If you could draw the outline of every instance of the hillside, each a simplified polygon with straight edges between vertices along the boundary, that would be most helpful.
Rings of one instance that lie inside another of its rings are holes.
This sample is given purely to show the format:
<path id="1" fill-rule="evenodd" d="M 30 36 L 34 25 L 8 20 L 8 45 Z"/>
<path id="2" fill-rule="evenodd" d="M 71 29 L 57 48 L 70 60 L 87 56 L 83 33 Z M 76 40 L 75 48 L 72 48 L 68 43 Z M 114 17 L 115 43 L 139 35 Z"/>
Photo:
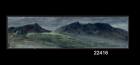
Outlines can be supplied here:
<path id="1" fill-rule="evenodd" d="M 10 27 L 8 28 L 8 32 L 13 33 L 15 33 L 21 35 L 25 34 L 26 35 L 28 33 L 33 32 L 37 33 L 46 32 L 50 32 L 50 31 L 43 28 L 37 23 L 33 23 L 35 24 L 30 24 L 17 27 Z"/>
<path id="2" fill-rule="evenodd" d="M 86 24 L 82 24 L 78 22 L 73 22 L 75 23 L 72 23 L 68 25 L 63 26 L 57 29 L 56 28 L 56 32 L 68 34 L 83 35 L 97 36 L 109 38 L 114 38 L 124 40 L 126 40 L 127 42 L 128 38 L 128 32 L 122 29 L 113 27 L 110 25 L 106 23 L 98 23 L 92 24 L 90 23 Z"/>
<path id="3" fill-rule="evenodd" d="M 8 47 L 11 48 L 128 48 L 128 32 L 122 29 L 113 27 L 109 24 L 105 23 L 98 23 L 92 24 L 90 23 L 86 24 L 82 24 L 78 22 L 74 22 L 74 23 L 69 24 L 61 27 L 55 30 L 56 31 L 51 31 L 44 29 L 39 25 L 37 23 L 33 24 L 26 25 L 17 27 L 12 27 L 8 28 Z"/>
<path id="4" fill-rule="evenodd" d="M 26 46 L 30 48 L 29 46 L 36 48 L 83 48 L 87 47 L 87 45 L 83 43 L 78 40 L 74 39 L 71 37 L 67 35 L 60 34 L 52 32 L 48 33 L 29 33 L 25 36 L 27 37 L 18 36 L 14 36 L 9 39 L 9 42 L 11 45 L 9 46 L 14 46 L 11 48 L 19 48 L 17 47 L 21 48 L 19 47 L 23 48 L 26 48 Z M 12 34 L 9 34 L 9 37 L 10 38 L 10 36 L 12 36 Z M 43 47 L 40 47 L 41 46 Z"/>

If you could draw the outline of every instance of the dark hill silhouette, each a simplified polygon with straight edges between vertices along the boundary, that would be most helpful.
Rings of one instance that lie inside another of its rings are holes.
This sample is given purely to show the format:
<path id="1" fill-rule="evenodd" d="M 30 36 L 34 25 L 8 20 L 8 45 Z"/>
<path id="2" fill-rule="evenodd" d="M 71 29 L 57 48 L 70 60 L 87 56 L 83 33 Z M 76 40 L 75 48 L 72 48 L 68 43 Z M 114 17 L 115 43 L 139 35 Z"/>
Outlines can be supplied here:
<path id="1" fill-rule="evenodd" d="M 119 28 L 115 28 L 110 25 L 111 24 L 105 23 L 93 23 L 95 24 L 90 23 L 86 24 L 82 24 L 78 22 L 75 22 L 68 25 L 64 26 L 61 27 L 56 30 L 58 32 L 63 32 L 75 34 L 81 35 L 80 34 L 95 35 L 97 35 L 107 37 L 115 37 L 120 38 L 126 40 L 128 40 L 128 32 L 124 30 Z"/>
<path id="2" fill-rule="evenodd" d="M 30 24 L 17 27 L 10 27 L 8 28 L 8 32 L 11 32 L 19 34 L 27 34 L 29 32 L 41 33 L 42 32 L 50 32 L 50 31 L 43 28 L 37 23 L 33 23 L 35 24 Z"/>

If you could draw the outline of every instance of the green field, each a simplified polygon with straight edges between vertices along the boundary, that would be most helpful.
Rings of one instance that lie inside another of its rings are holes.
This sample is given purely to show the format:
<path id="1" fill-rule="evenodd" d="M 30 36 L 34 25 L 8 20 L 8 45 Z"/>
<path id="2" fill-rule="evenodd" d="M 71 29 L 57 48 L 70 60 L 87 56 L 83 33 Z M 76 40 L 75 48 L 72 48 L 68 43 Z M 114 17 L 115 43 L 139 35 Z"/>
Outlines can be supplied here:
<path id="1" fill-rule="evenodd" d="M 87 46 L 78 40 L 76 40 L 69 36 L 61 34 L 50 32 L 52 33 L 29 33 L 25 36 L 19 36 L 12 34 L 7 35 L 9 36 L 8 39 L 9 47 L 12 48 L 21 48 L 19 47 L 23 48 L 27 48 L 25 47 L 31 48 L 29 47 L 34 48 L 83 48 Z"/>
<path id="2" fill-rule="evenodd" d="M 54 32 L 50 32 L 48 33 L 29 33 L 25 36 L 21 35 L 17 35 L 14 33 L 8 33 L 8 48 L 119 48 L 122 46 L 111 44 L 113 43 L 106 41 L 108 42 L 101 41 L 104 40 L 100 38 L 100 39 L 95 38 L 91 37 L 90 39 L 90 36 L 86 37 L 85 36 L 82 40 L 81 35 L 79 38 L 77 34 L 77 37 L 76 35 L 74 36 L 63 34 L 58 33 Z"/>

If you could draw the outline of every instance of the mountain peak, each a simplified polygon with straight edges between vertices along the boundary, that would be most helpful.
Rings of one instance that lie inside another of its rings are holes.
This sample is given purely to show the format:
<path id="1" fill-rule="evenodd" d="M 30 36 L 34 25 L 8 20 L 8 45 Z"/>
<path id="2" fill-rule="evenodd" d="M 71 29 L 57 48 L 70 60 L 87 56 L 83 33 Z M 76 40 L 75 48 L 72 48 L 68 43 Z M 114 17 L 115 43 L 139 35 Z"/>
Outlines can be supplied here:
<path id="1" fill-rule="evenodd" d="M 81 25 L 78 21 L 73 23 L 72 23 L 68 25 L 65 26 L 67 26 L 66 30 L 68 30 L 77 29 L 81 27 Z"/>
<path id="2" fill-rule="evenodd" d="M 110 30 L 110 32 L 113 28 L 110 24 L 106 23 L 96 23 L 92 25 L 95 26 L 97 29 L 102 30 Z"/>
<path id="3" fill-rule="evenodd" d="M 96 23 L 93 25 L 100 27 L 110 27 L 112 26 L 107 23 Z"/>
<path id="4" fill-rule="evenodd" d="M 37 26 L 41 26 L 37 23 L 32 24 L 34 25 Z"/>
<path id="5" fill-rule="evenodd" d="M 77 34 L 82 33 L 84 33 L 82 32 L 89 34 L 93 34 L 97 31 L 101 33 L 108 32 L 106 33 L 113 32 L 116 30 L 116 29 L 109 24 L 107 23 L 93 23 L 95 24 L 92 23 L 82 24 L 78 22 L 75 22 L 68 25 L 64 26 L 60 29 L 62 31 L 74 33 L 79 33 Z"/>
<path id="6" fill-rule="evenodd" d="M 111 26 L 110 24 L 106 23 L 93 23 L 95 24 L 91 23 L 85 24 L 80 24 L 79 22 L 75 22 L 73 23 L 72 23 L 68 25 L 61 27 L 58 29 L 56 30 L 59 32 L 64 32 L 77 34 L 81 34 L 94 35 L 101 35 L 106 36 L 104 35 L 108 36 L 113 35 L 111 36 L 116 35 L 117 35 L 121 37 L 122 36 L 127 36 L 127 32 L 125 30 L 121 29 L 117 29 Z"/>
<path id="7" fill-rule="evenodd" d="M 72 23 L 68 25 L 65 26 L 65 28 L 67 31 L 71 31 L 75 30 L 76 31 L 77 30 L 90 31 L 98 30 L 103 31 L 112 31 L 113 27 L 107 23 L 93 23 L 95 24 L 92 23 L 82 24 L 78 22 L 73 22 L 75 23 Z"/>
<path id="8" fill-rule="evenodd" d="M 10 27 L 8 28 L 8 32 L 13 32 L 19 34 L 25 34 L 29 32 L 33 32 L 37 33 L 42 32 L 50 32 L 50 31 L 43 28 L 37 23 L 33 23 L 35 24 L 30 24 L 17 27 Z"/>
<path id="9" fill-rule="evenodd" d="M 78 25 L 82 25 L 78 22 L 80 21 L 77 21 L 70 24 L 70 25 L 74 26 Z"/>
<path id="10" fill-rule="evenodd" d="M 24 25 L 22 26 L 27 27 L 31 28 L 36 27 L 40 28 L 41 27 L 38 23 L 35 23 L 31 24 Z"/>

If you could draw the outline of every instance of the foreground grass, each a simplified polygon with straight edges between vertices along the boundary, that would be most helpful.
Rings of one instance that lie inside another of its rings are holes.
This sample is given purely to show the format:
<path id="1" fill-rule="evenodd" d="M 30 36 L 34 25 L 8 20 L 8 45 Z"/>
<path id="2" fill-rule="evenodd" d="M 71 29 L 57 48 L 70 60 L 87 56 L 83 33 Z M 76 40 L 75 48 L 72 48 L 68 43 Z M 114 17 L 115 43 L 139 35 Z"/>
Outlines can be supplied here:
<path id="1" fill-rule="evenodd" d="M 99 40 L 100 38 L 99 39 L 91 37 L 92 38 L 88 37 L 84 37 L 83 40 L 81 36 L 79 37 L 72 36 L 64 34 L 54 32 L 50 32 L 48 33 L 29 33 L 25 36 L 20 35 L 22 36 L 17 35 L 14 33 L 8 33 L 8 42 L 9 48 L 120 48 L 120 46 L 119 45 L 115 45 L 108 42 L 109 41 L 103 42 L 105 41 L 101 42 L 103 40 Z"/>
<path id="2" fill-rule="evenodd" d="M 46 42 L 48 42 L 52 43 L 58 46 L 58 47 L 65 48 L 84 48 L 85 46 L 85 44 L 84 44 L 78 40 L 76 40 L 69 36 L 57 33 L 53 32 L 49 33 L 30 33 L 27 35 L 27 39 L 28 38 L 33 41 L 40 41 L 46 45 L 48 45 L 50 44 Z"/>

